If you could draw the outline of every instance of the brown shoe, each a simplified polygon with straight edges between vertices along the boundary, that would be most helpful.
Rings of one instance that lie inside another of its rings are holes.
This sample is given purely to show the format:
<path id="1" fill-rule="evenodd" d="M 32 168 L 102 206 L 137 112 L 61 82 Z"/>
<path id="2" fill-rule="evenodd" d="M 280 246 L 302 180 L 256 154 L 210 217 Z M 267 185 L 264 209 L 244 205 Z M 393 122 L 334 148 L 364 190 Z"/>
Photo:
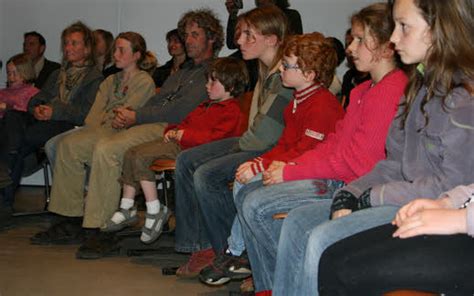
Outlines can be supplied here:
<path id="1" fill-rule="evenodd" d="M 193 278 L 198 276 L 201 270 L 211 264 L 215 257 L 214 249 L 210 248 L 192 253 L 190 258 L 186 264 L 179 267 L 176 272 L 176 276 L 182 278 Z"/>

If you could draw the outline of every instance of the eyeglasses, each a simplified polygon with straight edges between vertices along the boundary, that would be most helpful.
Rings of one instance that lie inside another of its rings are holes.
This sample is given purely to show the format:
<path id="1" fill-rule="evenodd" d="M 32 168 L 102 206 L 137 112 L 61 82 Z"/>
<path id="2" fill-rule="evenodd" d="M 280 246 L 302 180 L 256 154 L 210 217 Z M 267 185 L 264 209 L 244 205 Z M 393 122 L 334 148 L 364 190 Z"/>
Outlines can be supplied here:
<path id="1" fill-rule="evenodd" d="M 296 64 L 288 64 L 287 62 L 283 61 L 282 64 L 283 69 L 286 71 L 287 70 L 294 69 L 296 70 L 301 68 Z"/>

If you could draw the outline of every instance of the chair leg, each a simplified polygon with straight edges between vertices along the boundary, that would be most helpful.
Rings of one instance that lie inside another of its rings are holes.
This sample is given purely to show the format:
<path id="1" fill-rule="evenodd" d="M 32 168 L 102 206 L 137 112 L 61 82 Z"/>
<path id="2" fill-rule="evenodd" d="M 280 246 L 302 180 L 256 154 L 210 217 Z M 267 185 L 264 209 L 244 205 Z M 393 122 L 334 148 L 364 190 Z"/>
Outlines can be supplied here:
<path id="1" fill-rule="evenodd" d="M 45 185 L 45 196 L 46 198 L 44 210 L 46 211 L 48 207 L 50 200 L 50 191 L 49 172 L 49 160 L 48 162 L 47 158 L 43 164 L 44 181 Z"/>

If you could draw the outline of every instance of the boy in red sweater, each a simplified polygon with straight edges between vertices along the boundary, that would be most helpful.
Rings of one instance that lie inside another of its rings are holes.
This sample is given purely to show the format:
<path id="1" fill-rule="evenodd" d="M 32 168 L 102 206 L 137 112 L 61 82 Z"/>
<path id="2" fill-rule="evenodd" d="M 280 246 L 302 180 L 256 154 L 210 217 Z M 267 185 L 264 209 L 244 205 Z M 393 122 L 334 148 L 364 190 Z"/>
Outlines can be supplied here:
<path id="1" fill-rule="evenodd" d="M 120 208 L 111 218 L 102 230 L 110 232 L 117 231 L 136 223 L 138 219 L 137 210 L 134 206 L 134 200 L 137 190 L 142 189 L 145 197 L 147 210 L 145 224 L 142 230 L 141 241 L 148 244 L 154 242 L 162 232 L 162 227 L 169 217 L 170 213 L 167 207 L 160 204 L 157 194 L 155 180 L 155 173 L 148 168 L 158 158 L 173 159 L 183 150 L 209 142 L 229 137 L 239 136 L 242 116 L 237 98 L 243 93 L 248 82 L 248 74 L 245 64 L 240 60 L 232 58 L 220 58 L 215 60 L 209 69 L 208 80 L 206 86 L 209 99 L 201 104 L 186 117 L 180 124 L 170 125 L 165 129 L 163 138 L 131 148 L 126 152 L 124 159 L 122 180 L 123 184 L 123 196 L 120 204 Z"/>
<path id="2" fill-rule="evenodd" d="M 324 142 L 328 134 L 334 132 L 336 122 L 344 116 L 344 110 L 334 95 L 329 92 L 327 88 L 331 84 L 337 62 L 337 56 L 330 40 L 327 40 L 320 32 L 311 34 L 291 36 L 284 49 L 284 55 L 280 69 L 282 82 L 284 86 L 295 89 L 293 99 L 285 109 L 284 114 L 285 127 L 280 138 L 275 147 L 262 155 L 244 163 L 237 170 L 234 185 L 234 198 L 244 185 L 261 180 L 263 171 L 283 164 Z M 209 285 L 221 285 L 231 280 L 244 278 L 250 274 L 246 258 L 241 256 L 245 249 L 240 227 L 240 222 L 235 218 L 228 242 L 228 249 L 222 254 L 215 258 L 212 265 L 202 270 L 200 274 L 200 280 Z"/>

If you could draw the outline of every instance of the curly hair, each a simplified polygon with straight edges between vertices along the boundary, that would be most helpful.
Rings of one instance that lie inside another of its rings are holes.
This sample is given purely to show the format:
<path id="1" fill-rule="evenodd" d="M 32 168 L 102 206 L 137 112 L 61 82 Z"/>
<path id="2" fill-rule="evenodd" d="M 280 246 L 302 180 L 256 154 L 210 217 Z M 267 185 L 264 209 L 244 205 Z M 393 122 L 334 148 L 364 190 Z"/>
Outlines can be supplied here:
<path id="1" fill-rule="evenodd" d="M 368 47 L 369 49 L 374 50 L 378 49 L 380 46 L 390 42 L 390 37 L 393 31 L 394 27 L 394 23 L 392 19 L 390 7 L 387 3 L 383 3 L 379 2 L 370 5 L 362 9 L 351 16 L 351 23 L 353 27 L 356 24 L 362 26 L 363 30 L 367 28 L 370 33 L 375 41 L 375 48 Z"/>
<path id="2" fill-rule="evenodd" d="M 185 29 L 186 25 L 193 22 L 197 24 L 199 28 L 202 28 L 205 32 L 208 40 L 213 40 L 213 52 L 216 57 L 223 46 L 224 42 L 224 33 L 223 28 L 220 21 L 212 10 L 203 8 L 203 9 L 194 10 L 186 12 L 181 18 L 178 23 L 178 31 L 180 36 L 182 40 L 185 40 Z"/>
<path id="3" fill-rule="evenodd" d="M 306 71 L 315 71 L 315 81 L 320 81 L 327 89 L 333 81 L 333 79 L 338 60 L 335 48 L 334 48 L 332 40 L 324 37 L 324 35 L 318 32 L 307 34 L 289 36 L 284 48 L 283 52 L 285 56 L 289 56 L 293 55 L 297 57 L 297 63 L 301 70 Z"/>
<path id="4" fill-rule="evenodd" d="M 95 39 L 93 33 L 90 28 L 81 21 L 77 21 L 66 28 L 62 31 L 61 38 L 61 42 L 64 46 L 66 37 L 73 33 L 77 32 L 81 33 L 83 37 L 84 45 L 89 49 L 89 53 L 87 57 L 86 56 L 86 61 L 92 65 L 96 65 L 95 43 Z M 62 45 L 62 51 L 64 51 L 64 48 Z M 64 59 L 64 52 L 63 53 L 63 61 Z"/>

